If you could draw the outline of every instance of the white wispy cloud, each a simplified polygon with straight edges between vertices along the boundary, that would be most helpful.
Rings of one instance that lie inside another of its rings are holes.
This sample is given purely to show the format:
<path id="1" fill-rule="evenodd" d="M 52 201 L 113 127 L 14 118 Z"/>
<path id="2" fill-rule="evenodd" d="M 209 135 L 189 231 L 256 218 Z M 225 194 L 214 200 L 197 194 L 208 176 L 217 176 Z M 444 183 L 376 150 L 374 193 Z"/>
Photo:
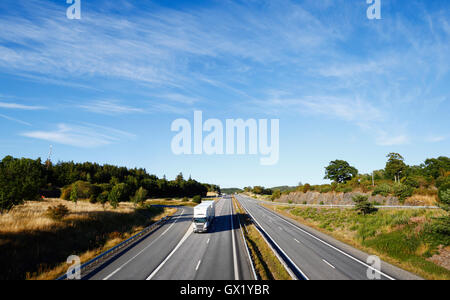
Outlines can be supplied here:
<path id="1" fill-rule="evenodd" d="M 25 110 L 41 110 L 46 109 L 45 107 L 41 106 L 35 106 L 27 105 L 16 103 L 4 102 L 0 102 L 0 108 L 10 109 Z"/>
<path id="2" fill-rule="evenodd" d="M 376 139 L 376 144 L 380 146 L 396 146 L 408 144 L 410 141 L 408 136 L 404 135 L 392 135 L 382 132 Z"/>
<path id="3" fill-rule="evenodd" d="M 79 107 L 90 112 L 98 113 L 102 114 L 111 115 L 127 114 L 136 113 L 141 113 L 145 111 L 140 108 L 129 106 L 122 104 L 118 101 L 114 100 L 96 100 L 98 101 L 93 101 L 86 104 L 79 105 Z"/>
<path id="4" fill-rule="evenodd" d="M 114 143 L 116 143 L 134 136 L 133 134 L 107 127 L 90 124 L 91 125 L 86 124 L 82 126 L 78 125 L 66 124 L 62 123 L 57 125 L 57 130 L 41 131 L 30 131 L 21 133 L 21 135 L 26 137 L 48 141 L 53 143 L 57 143 L 72 146 L 83 148 L 93 148 L 108 145 Z"/>
<path id="5" fill-rule="evenodd" d="M 8 120 L 18 123 L 22 124 L 23 125 L 31 126 L 31 124 L 25 121 L 20 120 L 3 114 L 0 114 L 0 118 L 1 117 Z"/>

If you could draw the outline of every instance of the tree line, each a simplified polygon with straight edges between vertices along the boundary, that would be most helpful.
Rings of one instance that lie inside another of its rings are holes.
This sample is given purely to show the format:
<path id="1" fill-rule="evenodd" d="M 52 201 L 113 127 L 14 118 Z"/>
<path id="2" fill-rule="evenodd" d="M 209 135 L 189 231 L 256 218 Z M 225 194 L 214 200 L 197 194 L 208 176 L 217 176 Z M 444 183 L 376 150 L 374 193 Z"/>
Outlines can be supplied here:
<path id="1" fill-rule="evenodd" d="M 84 197 L 92 202 L 109 203 L 115 207 L 119 202 L 134 201 L 139 202 L 146 198 L 191 197 L 198 195 L 204 197 L 208 191 L 220 191 L 220 186 L 201 183 L 191 178 L 185 179 L 181 173 L 173 180 L 167 180 L 165 176 L 161 178 L 149 174 L 145 169 L 120 167 L 106 164 L 102 165 L 88 162 L 83 163 L 65 162 L 59 162 L 54 165 L 49 161 L 42 163 L 41 159 L 34 160 L 25 158 L 15 158 L 7 156 L 0 161 L 0 211 L 10 210 L 14 205 L 22 204 L 24 200 L 35 200 L 41 197 L 61 197 L 67 200 L 76 201 Z"/>
<path id="2" fill-rule="evenodd" d="M 436 195 L 444 203 L 450 190 L 447 188 L 450 184 L 450 158 L 445 156 L 426 159 L 422 164 L 409 166 L 404 161 L 404 157 L 398 153 L 388 153 L 387 160 L 384 169 L 376 170 L 369 174 L 360 174 L 357 168 L 351 165 L 345 160 L 336 160 L 332 161 L 325 168 L 325 174 L 324 179 L 332 180 L 332 184 L 316 185 L 305 184 L 299 183 L 298 187 L 289 187 L 283 190 L 276 188 L 265 188 L 261 186 L 250 187 L 246 187 L 244 191 L 262 195 L 272 195 L 272 200 L 279 198 L 282 194 L 286 194 L 295 191 L 307 192 L 311 190 L 317 191 L 323 193 L 334 191 L 341 192 L 350 192 L 357 188 L 365 192 L 372 191 L 373 195 L 380 194 L 384 196 L 391 195 L 397 196 L 401 202 L 415 193 L 431 195 Z"/>

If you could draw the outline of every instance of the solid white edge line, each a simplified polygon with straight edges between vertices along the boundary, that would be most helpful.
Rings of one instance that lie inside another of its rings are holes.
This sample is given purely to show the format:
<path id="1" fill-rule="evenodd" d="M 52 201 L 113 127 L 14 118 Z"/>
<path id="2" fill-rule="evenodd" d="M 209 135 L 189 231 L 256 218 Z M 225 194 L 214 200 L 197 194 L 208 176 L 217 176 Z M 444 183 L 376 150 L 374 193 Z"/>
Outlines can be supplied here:
<path id="1" fill-rule="evenodd" d="M 309 276 L 308 278 L 305 273 L 295 264 L 292 260 L 284 251 L 274 240 L 270 235 L 270 234 L 265 231 L 265 232 L 267 235 L 278 248 L 289 261 L 297 270 L 301 274 L 303 275 L 306 280 L 309 280 Z M 246 209 L 244 204 L 243 203 L 244 208 L 250 216 L 262 230 L 264 230 L 260 224 L 253 216 L 248 209 Z M 295 277 L 297 276 L 293 276 Z M 296 279 L 298 278 L 294 278 Z"/>
<path id="2" fill-rule="evenodd" d="M 313 235 L 294 224 L 286 220 L 280 216 L 266 208 L 264 209 L 276 216 L 285 222 L 297 229 L 312 237 L 317 240 L 344 255 L 361 264 L 377 272 L 391 280 L 396 280 L 396 279 L 378 270 L 358 259 L 350 255 L 328 243 Z"/>
<path id="3" fill-rule="evenodd" d="M 183 208 L 180 214 L 170 226 L 164 232 L 148 245 L 140 251 L 134 256 L 123 264 L 118 268 L 110 274 L 101 280 L 107 280 L 113 276 L 129 263 L 141 254 L 151 246 L 163 236 L 178 220 L 182 215 L 184 213 L 184 209 Z"/>
<path id="4" fill-rule="evenodd" d="M 233 216 L 234 218 L 232 201 L 230 201 L 231 213 L 230 212 L 231 218 L 231 226 L 232 240 L 233 254 L 233 258 L 234 270 L 235 280 L 239 280 L 239 274 L 237 262 L 236 246 L 235 243 L 234 227 Z"/>

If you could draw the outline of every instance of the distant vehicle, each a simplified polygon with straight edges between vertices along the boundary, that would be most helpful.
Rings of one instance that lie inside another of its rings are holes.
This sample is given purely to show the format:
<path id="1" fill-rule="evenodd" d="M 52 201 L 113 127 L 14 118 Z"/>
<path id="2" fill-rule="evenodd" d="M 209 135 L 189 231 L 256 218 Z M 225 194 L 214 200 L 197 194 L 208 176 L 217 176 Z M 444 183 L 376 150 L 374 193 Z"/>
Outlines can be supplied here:
<path id="1" fill-rule="evenodd" d="M 193 228 L 193 232 L 197 233 L 202 232 L 208 232 L 215 217 L 215 201 L 205 201 L 195 207 L 194 208 Z"/>

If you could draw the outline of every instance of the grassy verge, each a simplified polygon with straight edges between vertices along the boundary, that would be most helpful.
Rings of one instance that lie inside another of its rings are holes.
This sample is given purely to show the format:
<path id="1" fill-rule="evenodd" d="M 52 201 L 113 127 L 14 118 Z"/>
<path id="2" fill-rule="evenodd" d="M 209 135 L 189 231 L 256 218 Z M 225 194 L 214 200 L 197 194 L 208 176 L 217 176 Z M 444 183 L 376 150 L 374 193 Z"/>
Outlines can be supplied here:
<path id="1" fill-rule="evenodd" d="M 57 199 L 51 199 L 44 201 L 31 201 L 16 207 L 11 211 L 0 216 L 0 262 L 0 280 L 11 279 L 36 279 L 43 280 L 54 279 L 67 270 L 66 258 L 71 255 L 78 255 L 84 263 L 99 254 L 137 233 L 154 222 L 167 215 L 175 212 L 175 209 L 165 209 L 148 206 L 137 209 L 130 203 L 121 203 L 118 209 L 114 210 L 108 207 L 83 201 L 75 203 Z M 47 208 L 65 204 L 70 213 L 61 220 L 55 220 L 47 216 Z"/>
<path id="2" fill-rule="evenodd" d="M 353 209 L 331 208 L 310 208 L 299 207 L 295 208 L 282 206 L 272 207 L 268 205 L 266 207 L 330 235 L 339 240 L 367 252 L 378 255 L 383 260 L 428 279 L 446 280 L 450 279 L 450 271 L 432 262 L 430 258 L 439 256 L 439 249 L 448 248 L 450 237 L 434 233 L 432 226 L 436 218 L 444 215 L 445 211 L 437 210 L 421 210 L 387 209 L 380 210 L 374 214 L 365 216 L 359 215 Z"/>
<path id="3" fill-rule="evenodd" d="M 259 232 L 251 222 L 249 217 L 245 213 L 239 203 L 233 198 L 233 200 L 237 214 L 243 227 L 244 235 L 252 257 L 255 266 L 255 270 L 259 278 L 263 280 L 291 280 L 290 276 L 279 261 L 269 246 Z"/>

